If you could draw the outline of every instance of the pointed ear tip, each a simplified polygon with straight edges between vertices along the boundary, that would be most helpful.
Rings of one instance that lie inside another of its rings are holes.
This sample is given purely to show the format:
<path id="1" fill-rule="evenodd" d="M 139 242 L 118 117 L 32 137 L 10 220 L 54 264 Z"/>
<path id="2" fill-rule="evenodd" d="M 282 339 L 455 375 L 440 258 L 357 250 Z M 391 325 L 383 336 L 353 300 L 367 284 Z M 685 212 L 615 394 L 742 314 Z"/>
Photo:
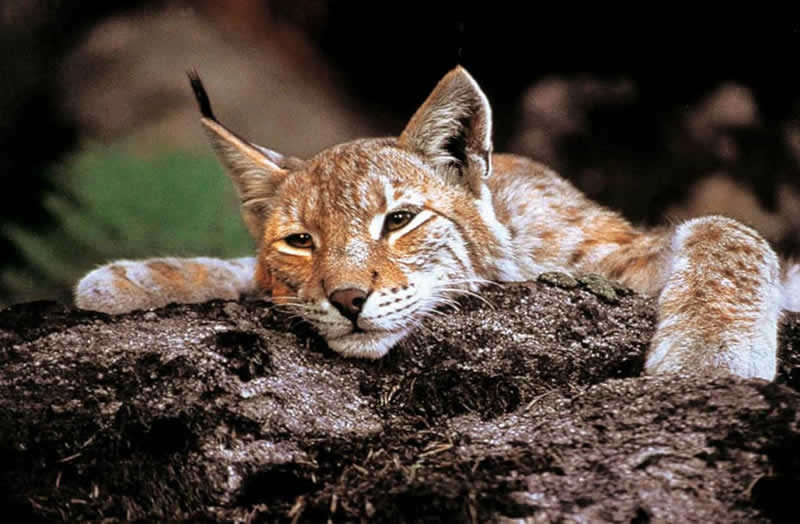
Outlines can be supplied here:
<path id="1" fill-rule="evenodd" d="M 454 77 L 460 77 L 474 81 L 472 76 L 465 67 L 459 64 L 450 71 L 447 76 Z"/>
<path id="2" fill-rule="evenodd" d="M 195 98 L 202 116 L 209 119 L 216 120 L 212 110 L 209 98 L 202 81 L 199 76 L 196 70 L 192 69 L 187 71 L 187 75 Z"/>
<path id="3" fill-rule="evenodd" d="M 442 79 L 441 84 L 446 85 L 465 85 L 476 91 L 481 92 L 480 86 L 478 83 L 467 70 L 467 69 L 460 65 L 458 65 L 447 73 L 447 75 Z"/>

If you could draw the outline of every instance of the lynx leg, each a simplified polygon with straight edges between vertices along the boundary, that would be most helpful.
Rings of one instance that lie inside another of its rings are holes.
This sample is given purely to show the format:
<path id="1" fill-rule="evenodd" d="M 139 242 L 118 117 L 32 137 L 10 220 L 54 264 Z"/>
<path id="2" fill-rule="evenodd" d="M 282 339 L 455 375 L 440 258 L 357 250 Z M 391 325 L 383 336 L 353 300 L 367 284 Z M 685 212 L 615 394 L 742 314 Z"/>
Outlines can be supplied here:
<path id="1" fill-rule="evenodd" d="M 227 260 L 200 257 L 191 259 L 171 258 L 150 259 L 139 261 L 117 261 L 98 268 L 84 276 L 75 288 L 75 305 L 79 308 L 113 314 L 120 314 L 139 309 L 162 307 L 172 302 L 183 303 L 194 303 L 217 299 L 237 299 L 242 295 L 251 294 L 256 291 L 254 278 L 255 258 L 243 258 Z"/>
<path id="2" fill-rule="evenodd" d="M 733 374 L 744 377 L 774 378 L 776 371 L 777 328 L 781 298 L 778 258 L 766 241 L 750 228 L 730 219 L 718 216 L 709 216 L 688 221 L 677 227 L 673 235 L 666 283 L 658 299 L 658 326 L 646 360 L 645 369 L 648 374 L 678 372 L 711 375 Z"/>

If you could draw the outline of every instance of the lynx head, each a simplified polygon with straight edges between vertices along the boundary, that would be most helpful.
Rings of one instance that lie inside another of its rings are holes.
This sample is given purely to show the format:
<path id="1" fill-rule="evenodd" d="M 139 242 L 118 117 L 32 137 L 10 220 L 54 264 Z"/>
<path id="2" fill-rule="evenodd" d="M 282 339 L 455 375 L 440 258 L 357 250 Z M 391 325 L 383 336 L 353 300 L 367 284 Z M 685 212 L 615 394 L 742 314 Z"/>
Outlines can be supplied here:
<path id="1" fill-rule="evenodd" d="M 260 286 L 272 292 L 272 299 L 299 314 L 322 334 L 332 349 L 346 356 L 379 358 L 439 305 L 451 302 L 453 295 L 474 289 L 488 276 L 487 263 L 495 246 L 495 220 L 485 179 L 491 172 L 491 111 L 485 95 L 464 68 L 456 68 L 445 76 L 410 121 L 399 138 L 361 139 L 327 149 L 306 161 L 288 157 L 242 139 L 216 120 L 198 76 L 189 76 L 201 109 L 203 124 L 220 159 L 238 190 L 244 221 L 259 245 L 257 279 Z"/>

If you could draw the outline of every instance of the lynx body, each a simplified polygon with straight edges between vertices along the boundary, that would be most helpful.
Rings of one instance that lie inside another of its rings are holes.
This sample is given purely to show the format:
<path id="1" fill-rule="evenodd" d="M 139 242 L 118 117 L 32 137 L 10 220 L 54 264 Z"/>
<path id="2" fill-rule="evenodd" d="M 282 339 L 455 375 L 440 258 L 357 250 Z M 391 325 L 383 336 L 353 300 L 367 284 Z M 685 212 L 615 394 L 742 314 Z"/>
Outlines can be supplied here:
<path id="1" fill-rule="evenodd" d="M 477 84 L 463 68 L 456 68 L 443 78 L 398 138 L 362 139 L 335 146 L 306 161 L 282 155 L 238 137 L 216 120 L 199 78 L 189 75 L 202 112 L 202 123 L 241 197 L 243 219 L 259 245 L 256 259 L 157 259 L 115 262 L 89 273 L 76 287 L 76 304 L 82 308 L 116 313 L 180 302 L 193 302 L 251 294 L 271 294 L 273 301 L 295 311 L 318 330 L 332 349 L 346 356 L 379 358 L 435 310 L 461 293 L 476 292 L 489 281 L 526 281 L 545 271 L 597 272 L 639 291 L 658 297 L 658 327 L 646 360 L 647 373 L 693 372 L 773 379 L 775 374 L 777 328 L 781 307 L 797 308 L 800 268 L 786 265 L 782 279 L 779 259 L 759 233 L 733 220 L 718 215 L 691 220 L 670 229 L 640 231 L 616 213 L 594 203 L 550 169 L 526 158 L 492 153 L 490 105 Z"/>

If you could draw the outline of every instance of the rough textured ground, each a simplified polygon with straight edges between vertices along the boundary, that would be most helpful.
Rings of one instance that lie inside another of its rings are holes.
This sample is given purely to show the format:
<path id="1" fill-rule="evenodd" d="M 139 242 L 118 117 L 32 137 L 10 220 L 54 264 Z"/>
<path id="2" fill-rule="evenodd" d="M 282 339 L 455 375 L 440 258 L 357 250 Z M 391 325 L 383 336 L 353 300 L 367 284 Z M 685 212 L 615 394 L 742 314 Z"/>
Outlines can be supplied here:
<path id="1" fill-rule="evenodd" d="M 788 521 L 800 483 L 800 317 L 787 315 L 781 335 L 782 359 L 779 381 L 640 376 L 643 354 L 653 328 L 652 302 L 591 278 L 578 283 L 553 274 L 543 282 L 487 290 L 488 304 L 473 298 L 433 319 L 381 362 L 342 360 L 304 327 L 261 302 L 177 306 L 116 317 L 81 312 L 53 303 L 22 304 L 0 312 L 0 502 L 6 514 L 28 521 L 172 520 L 261 522 L 284 521 L 499 521 L 522 518 L 532 522 L 633 522 Z"/>

